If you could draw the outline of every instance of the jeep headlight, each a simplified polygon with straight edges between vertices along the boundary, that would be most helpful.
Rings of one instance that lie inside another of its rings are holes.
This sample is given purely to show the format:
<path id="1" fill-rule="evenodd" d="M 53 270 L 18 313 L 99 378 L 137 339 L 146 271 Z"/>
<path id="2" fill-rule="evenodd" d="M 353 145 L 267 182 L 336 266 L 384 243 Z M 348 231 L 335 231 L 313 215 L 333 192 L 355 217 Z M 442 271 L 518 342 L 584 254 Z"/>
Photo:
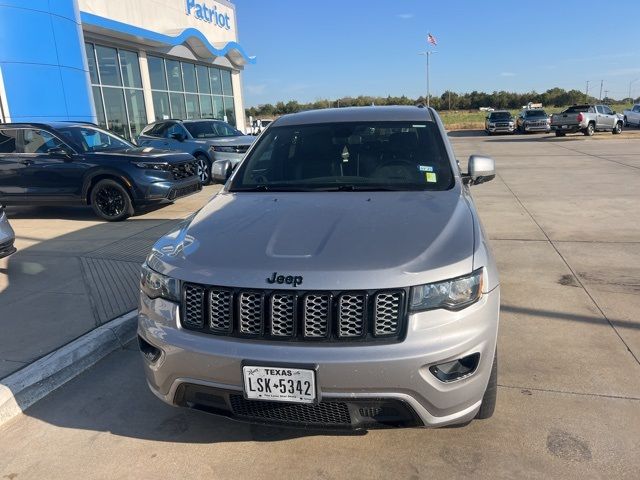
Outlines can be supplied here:
<path id="1" fill-rule="evenodd" d="M 160 274 L 151 269 L 146 263 L 143 263 L 141 271 L 140 289 L 151 299 L 162 298 L 172 301 L 178 302 L 180 298 L 180 282 L 176 279 Z"/>
<path id="2" fill-rule="evenodd" d="M 481 268 L 468 275 L 440 282 L 411 287 L 410 304 L 411 311 L 420 311 L 441 308 L 449 310 L 459 310 L 468 306 L 474 303 L 481 297 L 483 282 L 483 269 Z"/>

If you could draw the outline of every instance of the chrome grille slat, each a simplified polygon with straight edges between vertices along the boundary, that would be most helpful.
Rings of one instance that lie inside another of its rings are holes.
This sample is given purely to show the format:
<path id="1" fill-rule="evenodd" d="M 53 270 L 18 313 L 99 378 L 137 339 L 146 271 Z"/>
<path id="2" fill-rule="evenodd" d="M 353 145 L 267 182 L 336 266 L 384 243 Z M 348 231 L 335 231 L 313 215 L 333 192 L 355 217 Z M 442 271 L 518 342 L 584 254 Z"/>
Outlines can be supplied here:
<path id="1" fill-rule="evenodd" d="M 209 328 L 216 332 L 230 332 L 232 328 L 232 322 L 233 296 L 230 291 L 223 290 L 211 289 L 209 292 Z"/>
<path id="2" fill-rule="evenodd" d="M 327 294 L 309 294 L 304 297 L 303 306 L 304 332 L 304 337 L 311 338 L 322 338 L 328 336 L 328 329 L 330 318 L 330 306 L 331 296 Z"/>
<path id="3" fill-rule="evenodd" d="M 342 338 L 350 338 L 363 336 L 364 332 L 366 319 L 365 315 L 366 307 L 366 294 L 343 294 L 339 297 L 338 306 L 338 335 Z"/>
<path id="4" fill-rule="evenodd" d="M 290 337 L 294 335 L 296 317 L 295 313 L 297 300 L 296 295 L 292 294 L 273 293 L 271 296 L 271 335 L 278 337 Z"/>
<path id="5" fill-rule="evenodd" d="M 398 333 L 402 300 L 402 294 L 399 292 L 391 293 L 380 293 L 376 295 L 374 306 L 374 335 L 378 336 L 393 335 Z"/>
<path id="6" fill-rule="evenodd" d="M 238 310 L 239 316 L 239 327 L 240 333 L 250 335 L 258 335 L 262 333 L 263 313 L 263 298 L 262 294 L 253 292 L 242 292 L 239 296 L 239 306 Z"/>

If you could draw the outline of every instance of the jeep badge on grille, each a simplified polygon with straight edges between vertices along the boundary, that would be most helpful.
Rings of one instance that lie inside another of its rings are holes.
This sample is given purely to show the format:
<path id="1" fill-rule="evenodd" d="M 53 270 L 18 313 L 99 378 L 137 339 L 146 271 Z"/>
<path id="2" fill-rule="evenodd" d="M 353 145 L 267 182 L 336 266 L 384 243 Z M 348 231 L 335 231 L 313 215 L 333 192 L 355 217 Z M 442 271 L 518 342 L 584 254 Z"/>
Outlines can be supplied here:
<path id="1" fill-rule="evenodd" d="M 274 284 L 274 283 L 291 285 L 295 287 L 303 283 L 303 276 L 280 275 L 279 276 L 277 272 L 273 272 L 272 276 L 266 278 L 267 283 Z"/>

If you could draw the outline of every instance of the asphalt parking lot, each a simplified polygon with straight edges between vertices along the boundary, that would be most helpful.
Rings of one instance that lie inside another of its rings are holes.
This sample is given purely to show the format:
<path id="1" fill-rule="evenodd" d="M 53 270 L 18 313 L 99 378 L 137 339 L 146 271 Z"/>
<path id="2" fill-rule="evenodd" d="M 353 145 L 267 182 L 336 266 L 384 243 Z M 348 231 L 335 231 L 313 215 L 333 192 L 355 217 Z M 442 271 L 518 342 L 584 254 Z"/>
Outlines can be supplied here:
<path id="1" fill-rule="evenodd" d="M 618 138 L 607 135 L 559 138 L 538 135 L 485 137 L 465 132 L 452 133 L 453 146 L 462 165 L 472 152 L 494 156 L 499 174 L 493 182 L 472 189 L 500 269 L 502 289 L 501 328 L 499 338 L 499 394 L 496 414 L 490 420 L 473 422 L 466 427 L 435 430 L 381 430 L 345 435 L 251 426 L 163 405 L 145 386 L 138 352 L 133 345 L 115 353 L 25 412 L 23 416 L 0 428 L 0 478 L 118 478 L 135 476 L 139 478 L 324 478 L 637 478 L 640 468 L 640 256 L 640 140 L 637 136 Z M 180 211 L 174 218 L 186 215 L 186 204 L 175 204 Z M 166 220 L 170 212 L 157 211 L 150 214 Z M 197 201 L 202 201 L 217 188 L 209 187 Z M 144 220 L 144 215 L 123 224 Z"/>

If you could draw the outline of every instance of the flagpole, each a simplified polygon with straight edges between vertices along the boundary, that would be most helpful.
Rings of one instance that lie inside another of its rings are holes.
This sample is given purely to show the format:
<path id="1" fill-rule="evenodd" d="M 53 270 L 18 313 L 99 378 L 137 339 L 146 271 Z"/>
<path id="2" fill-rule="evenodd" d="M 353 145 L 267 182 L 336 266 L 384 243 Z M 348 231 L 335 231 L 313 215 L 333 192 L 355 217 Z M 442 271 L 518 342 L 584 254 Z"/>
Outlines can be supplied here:
<path id="1" fill-rule="evenodd" d="M 427 87 L 427 107 L 430 107 L 430 56 L 435 53 L 438 53 L 434 51 L 426 51 L 424 52 L 419 53 L 419 55 L 425 55 L 426 57 L 426 67 Z"/>

